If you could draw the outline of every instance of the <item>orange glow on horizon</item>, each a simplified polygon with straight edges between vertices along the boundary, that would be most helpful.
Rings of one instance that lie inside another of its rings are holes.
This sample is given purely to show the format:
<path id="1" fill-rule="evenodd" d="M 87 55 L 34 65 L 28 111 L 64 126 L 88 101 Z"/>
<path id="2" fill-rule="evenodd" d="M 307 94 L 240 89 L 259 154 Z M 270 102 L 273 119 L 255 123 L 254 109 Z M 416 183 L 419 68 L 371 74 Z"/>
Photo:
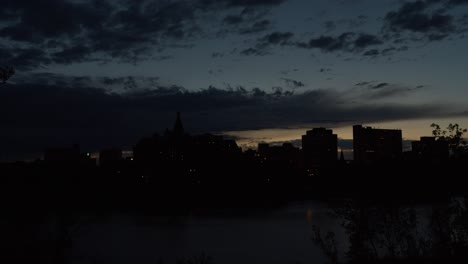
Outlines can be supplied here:
<path id="1" fill-rule="evenodd" d="M 245 149 L 250 148 L 256 149 L 259 142 L 260 143 L 273 143 L 294 141 L 301 140 L 301 136 L 314 127 L 326 127 L 332 129 L 335 134 L 337 134 L 339 139 L 353 139 L 352 129 L 352 125 L 348 124 L 342 126 L 321 124 L 318 124 L 307 127 L 293 128 L 279 128 L 255 130 L 233 131 L 228 131 L 222 132 L 222 134 L 236 137 L 237 144 Z M 424 119 L 377 122 L 362 123 L 364 126 L 368 126 L 376 128 L 395 129 L 402 129 L 403 140 L 418 140 L 422 136 L 431 136 L 432 132 L 431 123 L 438 123 L 443 129 L 450 123 L 457 123 L 464 128 L 468 128 L 468 117 L 454 117 L 450 118 Z"/>

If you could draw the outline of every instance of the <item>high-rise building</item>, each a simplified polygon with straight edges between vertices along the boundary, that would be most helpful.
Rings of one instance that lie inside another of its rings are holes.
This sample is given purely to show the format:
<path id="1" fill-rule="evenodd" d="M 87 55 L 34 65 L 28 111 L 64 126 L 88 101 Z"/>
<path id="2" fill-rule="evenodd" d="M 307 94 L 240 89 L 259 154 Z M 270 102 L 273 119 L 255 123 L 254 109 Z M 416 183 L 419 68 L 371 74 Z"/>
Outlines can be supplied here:
<path id="1" fill-rule="evenodd" d="M 332 130 L 324 128 L 314 128 L 306 132 L 306 135 L 302 135 L 302 150 L 303 150 L 305 166 L 316 166 L 329 165 L 335 163 L 337 160 L 338 153 L 337 150 L 337 135 L 333 134 Z"/>
<path id="2" fill-rule="evenodd" d="M 449 156 L 449 151 L 448 142 L 443 140 L 438 140 L 434 137 L 421 137 L 419 141 L 412 141 L 412 152 L 415 158 L 423 160 L 435 162 L 447 160 Z"/>
<path id="3" fill-rule="evenodd" d="M 402 155 L 402 131 L 397 129 L 377 129 L 369 127 L 364 127 L 361 125 L 353 125 L 353 138 L 354 160 L 360 162 L 384 161 L 400 159 Z"/>

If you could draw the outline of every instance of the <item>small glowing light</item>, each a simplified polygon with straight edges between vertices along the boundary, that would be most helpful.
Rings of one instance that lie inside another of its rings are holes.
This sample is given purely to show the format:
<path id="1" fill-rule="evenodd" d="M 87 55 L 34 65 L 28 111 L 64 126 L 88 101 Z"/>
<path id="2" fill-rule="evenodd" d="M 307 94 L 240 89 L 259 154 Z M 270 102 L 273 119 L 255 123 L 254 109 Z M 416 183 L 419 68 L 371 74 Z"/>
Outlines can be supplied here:
<path id="1" fill-rule="evenodd" d="M 312 209 L 308 208 L 310 209 L 307 209 L 306 214 L 306 219 L 308 223 L 311 223 L 313 220 L 313 213 Z"/>

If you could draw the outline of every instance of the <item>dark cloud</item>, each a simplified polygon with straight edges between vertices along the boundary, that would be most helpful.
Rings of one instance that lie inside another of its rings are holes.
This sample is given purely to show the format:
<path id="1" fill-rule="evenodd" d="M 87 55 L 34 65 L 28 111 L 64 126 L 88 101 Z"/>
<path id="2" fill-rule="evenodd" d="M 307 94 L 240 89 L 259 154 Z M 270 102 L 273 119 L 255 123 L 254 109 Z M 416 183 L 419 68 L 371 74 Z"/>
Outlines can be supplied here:
<path id="1" fill-rule="evenodd" d="M 425 40 L 434 41 L 439 41 L 445 39 L 451 35 L 454 35 L 463 30 L 463 26 L 456 22 L 457 15 L 451 11 L 458 5 L 466 4 L 467 0 L 428 0 L 424 1 L 418 0 L 419 1 L 407 2 L 403 2 L 399 9 L 395 11 L 391 11 L 387 13 L 384 19 L 385 23 L 384 30 L 393 33 L 396 37 L 400 37 L 402 33 L 409 33 L 418 34 L 424 37 Z M 418 38 L 411 38 L 414 40 L 418 40 Z"/>
<path id="2" fill-rule="evenodd" d="M 369 88 L 374 89 L 378 89 L 383 88 L 389 85 L 389 83 L 383 82 L 384 83 L 380 83 Z"/>
<path id="3" fill-rule="evenodd" d="M 393 52 L 397 50 L 397 49 L 393 47 L 388 47 L 390 48 L 386 48 L 380 51 L 381 54 L 385 56 L 388 55 L 392 54 Z"/>
<path id="4" fill-rule="evenodd" d="M 172 1 L 150 0 L 135 1 L 123 0 L 99 0 L 85 1 L 63 0 L 35 1 L 27 0 L 3 0 L 0 12 L 0 41 L 15 43 L 4 48 L 2 53 L 9 53 L 1 57 L 4 62 L 18 63 L 18 67 L 29 70 L 53 63 L 66 64 L 77 62 L 96 61 L 107 62 L 112 61 L 133 63 L 158 57 L 153 54 L 170 48 L 191 48 L 197 39 L 208 37 L 223 37 L 227 34 L 255 34 L 272 30 L 275 22 L 267 16 L 272 8 L 283 4 L 287 0 L 176 0 Z M 376 51 L 372 47 L 382 44 L 384 39 L 389 41 L 415 39 L 401 36 L 405 32 L 423 34 L 426 40 L 435 41 L 446 39 L 461 30 L 457 17 L 452 11 L 458 6 L 466 4 L 466 0 L 421 0 L 419 1 L 405 1 L 395 10 L 388 12 L 384 18 L 384 35 L 380 36 L 366 33 L 357 32 L 357 28 L 368 22 L 369 18 L 363 15 L 352 18 L 326 21 L 324 27 L 325 32 L 307 41 L 293 41 L 293 32 L 274 32 L 262 39 L 258 39 L 249 51 L 245 50 L 244 55 L 249 54 L 254 55 L 267 54 L 273 45 L 293 46 L 330 52 L 343 51 L 375 57 Z M 19 47 L 24 50 L 35 50 L 36 54 L 23 54 L 30 59 L 23 62 L 15 59 L 20 52 Z M 351 31 L 332 36 L 329 32 L 344 26 L 343 31 Z"/>
<path id="5" fill-rule="evenodd" d="M 0 63 L 3 65 L 15 66 L 14 67 L 20 70 L 28 70 L 41 67 L 50 64 L 51 60 L 47 53 L 44 50 L 36 48 L 12 48 L 0 47 Z"/>
<path id="6" fill-rule="evenodd" d="M 3 0 L 1 4 L 0 17 L 0 41 L 13 41 L 21 44 L 4 47 L 1 52 L 8 54 L 2 57 L 2 62 L 13 63 L 17 67 L 30 70 L 51 63 L 66 64 L 77 62 L 101 60 L 102 61 L 112 61 L 135 62 L 153 58 L 152 53 L 158 50 L 176 47 L 191 47 L 188 43 L 212 31 L 212 24 L 223 16 L 225 24 L 233 26 L 238 25 L 236 32 L 243 34 L 257 33 L 268 29 L 272 23 L 264 17 L 267 9 L 285 2 L 281 0 L 260 0 L 250 1 L 228 0 L 219 1 L 207 0 L 199 0 L 187 1 L 183 0 L 171 1 L 150 0 L 138 1 L 118 0 L 114 1 L 106 0 L 81 1 L 63 0 L 34 1 L 22 0 Z M 17 62 L 17 57 L 22 58 L 19 49 L 14 47 L 36 52 L 36 54 L 23 54 L 31 60 Z M 200 19 L 207 16 L 213 17 L 208 25 Z"/>
<path id="7" fill-rule="evenodd" d="M 318 48 L 324 51 L 328 51 L 328 52 L 345 49 L 349 41 L 348 39 L 350 38 L 352 33 L 344 33 L 339 36 L 335 38 L 336 37 L 325 36 L 321 36 L 318 38 L 311 39 L 308 44 L 307 44 L 303 47 L 314 48 Z"/>
<path id="8" fill-rule="evenodd" d="M 310 49 L 318 49 L 325 53 L 344 52 L 359 54 L 366 57 L 388 56 L 400 51 L 408 50 L 408 46 L 411 42 L 432 41 L 439 41 L 467 31 L 466 24 L 463 23 L 463 13 L 460 18 L 460 12 L 454 12 L 455 6 L 466 4 L 467 0 L 418 0 L 416 1 L 400 1 L 401 3 L 397 9 L 387 12 L 383 19 L 382 31 L 377 34 L 371 34 L 363 32 L 356 32 L 356 29 L 368 22 L 368 17 L 363 15 L 353 18 L 330 20 L 325 21 L 323 25 L 324 33 L 312 38 L 307 41 L 298 41 L 294 43 L 295 47 Z M 374 47 L 385 44 L 389 45 L 381 50 Z M 341 33 L 333 35 L 329 33 L 340 30 Z M 391 47 L 391 43 L 398 47 Z M 291 41 L 285 44 L 290 45 Z"/>
<path id="9" fill-rule="evenodd" d="M 365 86 L 370 84 L 370 82 L 360 82 L 356 84 L 354 85 L 356 86 Z"/>
<path id="10" fill-rule="evenodd" d="M 353 88 L 346 92 L 344 97 L 345 97 L 350 101 L 359 102 L 363 100 L 368 101 L 381 101 L 387 99 L 391 99 L 400 98 L 404 96 L 408 96 L 424 88 L 424 85 L 410 86 L 394 83 L 382 82 L 368 81 L 364 81 L 355 84 Z"/>
<path id="11" fill-rule="evenodd" d="M 248 48 L 241 51 L 240 54 L 246 56 L 264 56 L 268 54 L 270 54 L 269 53 L 261 49 L 252 48 Z"/>
<path id="12" fill-rule="evenodd" d="M 272 23 L 269 19 L 265 19 L 265 17 L 268 13 L 268 6 L 272 6 L 273 4 L 269 5 L 265 5 L 257 3 L 249 3 L 249 4 L 243 6 L 245 7 L 235 13 L 230 13 L 224 17 L 222 24 L 223 25 L 217 35 L 222 36 L 229 33 L 235 33 L 243 35 L 249 34 L 253 34 L 266 31 L 272 27 Z M 227 7 L 232 6 L 233 5 L 228 5 Z"/>
<path id="13" fill-rule="evenodd" d="M 89 54 L 93 52 L 91 50 L 89 47 L 82 45 L 78 45 L 73 47 L 65 49 L 59 52 L 53 53 L 51 56 L 54 62 L 62 64 L 68 64 L 76 62 L 80 62 L 84 61 Z"/>
<path id="14" fill-rule="evenodd" d="M 257 5 L 278 5 L 283 3 L 287 0 L 228 0 L 228 1 L 231 5 L 238 6 L 247 6 L 252 5 L 250 6 Z M 458 0 L 459 2 L 461 1 L 459 0 Z"/>
<path id="15" fill-rule="evenodd" d="M 316 37 L 312 38 L 307 42 L 297 42 L 296 46 L 301 48 L 314 49 L 319 49 L 323 52 L 349 52 L 358 53 L 366 57 L 388 56 L 400 51 L 406 50 L 412 42 L 440 41 L 467 31 L 467 27 L 463 22 L 463 14 L 454 8 L 458 6 L 466 4 L 467 0 L 418 0 L 416 1 L 400 1 L 401 3 L 397 9 L 387 12 L 383 19 L 382 31 L 376 35 L 365 33 L 357 33 L 356 29 L 368 22 L 368 17 L 363 15 L 350 19 L 344 19 L 330 20 L 326 21 L 323 27 L 325 33 Z M 373 48 L 369 48 L 385 44 L 384 42 L 392 43 L 401 47 L 389 47 L 381 49 Z M 331 35 L 330 32 L 339 30 L 343 33 Z"/>
<path id="16" fill-rule="evenodd" d="M 377 36 L 363 33 L 365 34 L 359 34 L 359 35 L 354 41 L 354 48 L 358 49 L 362 49 L 367 47 L 369 46 L 382 44 L 382 42 Z"/>
<path id="17" fill-rule="evenodd" d="M 265 6 L 272 6 L 281 4 L 287 0 L 200 0 L 200 2 L 203 6 L 207 7 L 211 7 L 217 5 L 222 5 L 230 7 L 234 7 Z"/>
<path id="18" fill-rule="evenodd" d="M 239 30 L 239 33 L 242 34 L 248 34 L 257 33 L 265 31 L 269 29 L 271 25 L 271 22 L 268 20 L 260 20 L 262 21 L 258 21 L 254 22 L 251 26 L 244 27 Z"/>
<path id="19" fill-rule="evenodd" d="M 452 5 L 459 5 L 468 4 L 468 0 L 449 0 L 449 4 Z"/>
<path id="20" fill-rule="evenodd" d="M 108 12 L 110 6 L 104 1 L 92 1 L 85 3 L 57 0 L 44 1 L 10 0 L 4 0 L 2 3 L 2 9 L 4 13 L 16 14 L 13 18 L 7 16 L 6 19 L 12 19 L 18 22 L 7 26 L 0 30 L 1 36 L 20 41 L 37 42 L 47 38 L 55 38 L 63 36 L 72 36 L 82 32 L 83 28 L 89 28 L 100 25 Z"/>
<path id="21" fill-rule="evenodd" d="M 315 38 L 310 39 L 308 43 L 300 42 L 295 44 L 299 47 L 311 49 L 319 49 L 325 52 L 333 52 L 337 51 L 354 52 L 362 51 L 364 49 L 368 47 L 382 44 L 382 42 L 377 36 L 365 33 L 345 32 L 335 37 L 333 36 L 322 36 Z"/>
<path id="22" fill-rule="evenodd" d="M 407 96 L 408 95 L 416 89 L 395 85 L 386 85 L 379 88 L 373 88 L 372 92 L 366 94 L 362 97 L 367 98 L 373 100 L 379 100 L 392 98 L 397 97 Z"/>
<path id="23" fill-rule="evenodd" d="M 252 48 L 244 49 L 246 50 L 241 51 L 241 55 L 247 55 L 262 56 L 270 53 L 271 46 L 280 45 L 280 46 L 291 45 L 290 39 L 295 35 L 291 32 L 273 32 L 266 35 L 258 40 L 256 45 Z"/>
<path id="24" fill-rule="evenodd" d="M 13 80 L 16 85 L 31 85 L 35 86 L 39 84 L 47 86 L 72 87 L 75 89 L 79 89 L 92 87 L 110 92 L 121 93 L 127 92 L 130 90 L 134 92 L 137 90 L 145 90 L 152 89 L 159 86 L 159 77 L 135 76 L 121 76 L 117 77 L 95 76 L 94 77 L 88 76 L 73 76 L 43 72 L 38 72 L 34 73 L 30 73 L 26 74 L 18 73 Z"/>
<path id="25" fill-rule="evenodd" d="M 380 54 L 379 50 L 375 49 L 370 49 L 372 50 L 369 50 L 362 54 L 365 56 L 376 56 Z"/>
<path id="26" fill-rule="evenodd" d="M 364 122 L 394 120 L 413 118 L 447 116 L 455 113 L 455 106 L 425 104 L 421 105 L 380 104 L 367 103 L 366 99 L 375 99 L 387 91 L 387 96 L 394 96 L 396 92 L 388 87 L 374 90 L 373 98 L 363 96 L 361 103 L 352 102 L 341 92 L 333 90 L 315 90 L 298 93 L 291 93 L 275 87 L 270 93 L 258 88 L 249 89 L 242 87 L 223 89 L 212 87 L 193 91 L 177 86 L 160 86 L 156 82 L 152 89 L 135 89 L 119 93 L 111 92 L 107 89 L 90 87 L 70 88 L 65 85 L 49 85 L 41 83 L 7 84 L 0 88 L 0 111 L 7 114 L 1 116 L 0 142 L 4 151 L 8 152 L 35 153 L 43 151 L 47 146 L 66 145 L 79 142 L 86 149 L 97 149 L 110 146 L 129 147 L 136 142 L 138 138 L 162 131 L 173 124 L 175 111 L 181 111 L 186 128 L 193 133 L 270 128 L 277 127 L 289 127 L 326 121 L 333 122 Z M 120 84 L 128 81 L 138 84 L 138 78 L 123 77 L 103 79 L 108 85 Z M 89 79 L 83 77 L 75 82 L 89 83 Z"/>
<path id="27" fill-rule="evenodd" d="M 371 81 L 369 82 L 362 82 L 355 84 L 354 88 L 350 90 L 346 96 L 350 100 L 354 101 L 369 100 L 375 100 L 379 101 L 387 99 L 391 99 L 400 98 L 404 96 L 408 96 L 412 94 L 425 87 L 426 86 L 421 85 L 415 86 L 410 86 L 392 83 L 384 82 L 379 82 Z"/>
<path id="28" fill-rule="evenodd" d="M 422 32 L 424 33 L 432 31 L 437 32 L 448 32 L 453 31 L 453 17 L 448 15 L 437 14 L 429 15 L 418 12 L 414 13 L 405 14 L 403 9 L 398 12 L 391 12 L 386 15 L 386 20 L 391 30 L 396 31 L 403 30 L 407 30 L 417 32 Z"/>
<path id="29" fill-rule="evenodd" d="M 303 82 L 287 78 L 281 78 L 287 85 L 293 88 L 298 88 L 303 87 L 306 85 Z"/>
<path id="30" fill-rule="evenodd" d="M 288 44 L 289 40 L 295 35 L 291 32 L 274 32 L 265 36 L 260 40 L 264 43 L 265 43 L 273 45 L 284 45 Z"/>
<path id="31" fill-rule="evenodd" d="M 437 41 L 442 40 L 448 37 L 449 35 L 450 34 L 442 33 L 433 33 L 428 35 L 428 39 L 431 41 Z"/>
<path id="32" fill-rule="evenodd" d="M 227 15 L 223 20 L 223 22 L 228 24 L 231 25 L 236 25 L 241 23 L 245 21 L 241 15 Z"/>
<path id="33" fill-rule="evenodd" d="M 194 19 L 194 10 L 183 2 L 139 1 L 110 1 L 100 0 L 83 2 L 55 0 L 42 2 L 34 1 L 6 1 L 6 5 L 2 4 L 2 8 L 16 14 L 15 19 L 11 20 L 7 26 L 0 29 L 1 36 L 7 39 L 21 42 L 25 45 L 33 45 L 41 48 L 46 52 L 49 43 L 53 42 L 56 48 L 50 52 L 54 63 L 70 63 L 75 61 L 79 62 L 94 55 L 101 54 L 116 59 L 130 60 L 140 56 L 153 45 L 158 44 L 157 39 L 168 38 L 178 39 L 190 36 L 194 31 L 194 27 L 186 22 Z M 81 43 L 77 45 L 70 46 L 70 43 Z"/>

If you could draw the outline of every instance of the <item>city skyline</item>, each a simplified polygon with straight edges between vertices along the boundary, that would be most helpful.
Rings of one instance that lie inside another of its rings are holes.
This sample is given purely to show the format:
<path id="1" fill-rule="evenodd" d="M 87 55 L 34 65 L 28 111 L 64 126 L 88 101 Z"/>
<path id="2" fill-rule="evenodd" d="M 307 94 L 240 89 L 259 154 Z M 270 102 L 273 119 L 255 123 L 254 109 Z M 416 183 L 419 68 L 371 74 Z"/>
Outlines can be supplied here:
<path id="1" fill-rule="evenodd" d="M 2 113 L 0 135 L 1 155 L 14 159 L 42 152 L 46 147 L 68 145 L 78 142 L 91 151 L 117 146 L 127 150 L 142 136 L 161 131 L 173 122 L 173 112 L 182 112 L 186 130 L 194 134 L 209 132 L 234 137 L 241 146 L 255 146 L 260 142 L 285 142 L 299 140 L 303 132 L 314 127 L 332 128 L 341 139 L 351 140 L 352 125 L 359 124 L 376 127 L 402 129 L 404 140 L 414 140 L 431 135 L 430 123 L 437 123 L 444 127 L 451 122 L 468 128 L 468 109 L 466 105 L 468 77 L 465 73 L 468 20 L 468 2 L 457 0 L 400 1 L 396 0 L 370 1 L 238 0 L 202 0 L 88 1 L 84 0 L 14 1 L 6 0 L 0 12 L 0 67 L 13 66 L 17 72 L 6 84 L 0 85 L 0 109 Z"/>
<path id="2" fill-rule="evenodd" d="M 436 138 L 431 134 L 412 140 L 406 139 L 402 137 L 403 131 L 397 128 L 385 128 L 359 124 L 351 125 L 352 133 L 351 139 L 345 139 L 336 134 L 334 130 L 321 126 L 307 129 L 302 131 L 299 139 L 269 142 L 263 139 L 258 141 L 253 146 L 252 142 L 244 144 L 242 138 L 234 138 L 228 135 L 220 134 L 203 133 L 199 134 L 192 134 L 184 129 L 183 120 L 180 112 L 177 112 L 174 124 L 172 131 L 169 126 L 163 131 L 156 132 L 151 135 L 144 135 L 129 148 L 121 148 L 121 146 L 114 146 L 111 148 L 106 148 L 95 150 L 83 149 L 81 153 L 89 158 L 100 160 L 102 152 L 110 152 L 115 154 L 115 151 L 119 151 L 121 159 L 134 158 L 134 149 L 144 140 L 155 137 L 166 137 L 169 133 L 174 133 L 180 136 L 195 137 L 215 137 L 222 140 L 232 141 L 242 152 L 247 153 L 251 151 L 261 152 L 261 146 L 266 147 L 285 147 L 285 143 L 299 150 L 309 152 L 312 150 L 317 154 L 311 159 L 313 161 L 322 159 L 321 155 L 325 155 L 329 158 L 335 156 L 337 161 L 344 153 L 344 160 L 355 160 L 355 149 L 356 127 L 360 127 L 368 131 L 390 131 L 390 133 L 397 132 L 399 136 L 397 138 L 400 146 L 398 152 L 402 153 L 414 151 L 411 145 L 425 138 Z M 23 160 L 28 161 L 47 160 L 47 156 L 49 151 L 67 152 L 71 150 L 80 152 L 80 145 L 76 143 L 59 146 L 48 146 L 40 155 L 32 156 Z M 329 147 L 328 143 L 335 146 L 334 155 L 330 155 L 330 153 L 324 154 Z M 304 139 L 312 137 L 319 136 L 304 146 Z M 378 138 L 382 137 L 386 140 L 391 140 L 382 134 Z M 322 131 L 326 131 L 331 137 L 325 136 Z M 387 145 L 392 146 L 395 142 L 390 141 Z M 6 159 L 2 161 L 15 161 Z M 330 143 L 330 140 L 335 141 L 335 143 Z M 59 158 L 62 154 L 56 154 Z M 387 132 L 376 132 L 379 133 L 389 133 Z"/>

